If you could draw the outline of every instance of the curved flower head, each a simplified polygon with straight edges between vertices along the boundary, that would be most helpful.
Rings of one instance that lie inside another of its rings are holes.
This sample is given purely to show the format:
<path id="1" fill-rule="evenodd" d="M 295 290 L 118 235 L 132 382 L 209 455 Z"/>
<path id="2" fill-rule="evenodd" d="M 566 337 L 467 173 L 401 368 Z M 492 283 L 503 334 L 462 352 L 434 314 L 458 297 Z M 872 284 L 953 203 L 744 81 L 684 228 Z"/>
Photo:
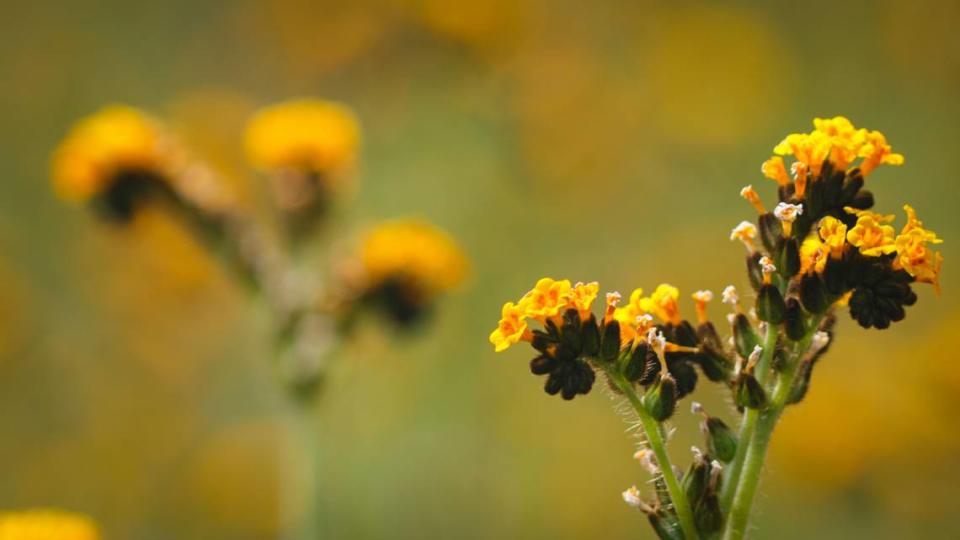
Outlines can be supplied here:
<path id="1" fill-rule="evenodd" d="M 316 99 L 303 99 L 283 102 L 266 107 L 255 113 L 248 123 L 245 133 L 245 147 L 248 158 L 252 165 L 263 170 L 275 170 L 290 169 L 319 173 L 335 172 L 353 164 L 358 150 L 360 139 L 359 125 L 352 111 L 344 105 Z"/>
<path id="2" fill-rule="evenodd" d="M 655 315 L 663 321 L 669 323 L 680 323 L 680 319 L 679 308 L 677 302 L 679 295 L 679 289 L 668 284 L 659 284 L 650 297 L 641 299 L 640 304 L 641 308 L 646 312 Z"/>
<path id="3" fill-rule="evenodd" d="M 820 222 L 818 230 L 819 238 L 823 241 L 823 245 L 827 248 L 832 256 L 839 257 L 843 252 L 846 244 L 847 226 L 841 221 L 831 216 L 826 216 Z"/>
<path id="4" fill-rule="evenodd" d="M 894 216 L 890 215 L 884 216 L 870 211 L 845 208 L 848 213 L 857 214 L 857 224 L 847 232 L 847 241 L 852 245 L 858 248 L 863 255 L 870 256 L 878 256 L 895 252 L 894 239 L 894 228 L 886 223 L 893 221 Z"/>
<path id="5" fill-rule="evenodd" d="M 86 201 L 108 190 L 117 178 L 124 173 L 147 173 L 159 178 L 165 178 L 171 161 L 171 149 L 168 136 L 158 122 L 142 111 L 125 105 L 111 105 L 77 122 L 55 151 L 52 160 L 52 180 L 56 193 L 65 200 L 81 202 Z"/>
<path id="6" fill-rule="evenodd" d="M 521 301 L 519 305 L 512 302 L 508 302 L 503 305 L 501 318 L 496 329 L 489 335 L 489 340 L 494 346 L 497 353 L 505 350 L 525 337 L 528 332 L 528 326 L 526 322 L 526 308 Z"/>
<path id="7" fill-rule="evenodd" d="M 616 308 L 613 318 L 619 323 L 620 327 L 621 342 L 626 343 L 633 340 L 642 330 L 638 329 L 638 324 L 641 317 L 647 315 L 647 311 L 643 309 L 642 305 L 643 297 L 643 288 L 636 288 L 632 292 L 626 305 Z"/>
<path id="8" fill-rule="evenodd" d="M 465 256 L 454 240 L 445 232 L 426 221 L 418 220 L 400 220 L 385 223 L 372 230 L 363 238 L 361 246 L 361 261 L 369 288 L 375 288 L 385 283 L 399 281 L 412 285 L 427 299 L 439 293 L 452 289 L 464 279 L 468 265 Z"/>
<path id="9" fill-rule="evenodd" d="M 871 131 L 866 134 L 864 143 L 859 150 L 859 156 L 864 158 L 860 167 L 862 174 L 866 176 L 875 168 L 881 164 L 900 165 L 904 164 L 904 157 L 902 154 L 894 153 L 891 146 L 887 142 L 885 137 L 880 131 Z"/>
<path id="10" fill-rule="evenodd" d="M 16 512 L 0 512 L 0 540 L 99 540 L 100 534 L 95 523 L 88 517 L 78 514 L 53 510 L 29 510 Z"/>
<path id="11" fill-rule="evenodd" d="M 536 284 L 523 298 L 520 303 L 525 306 L 526 316 L 542 321 L 560 315 L 571 302 L 573 291 L 569 280 L 562 280 L 558 281 L 551 278 L 541 278 Z"/>

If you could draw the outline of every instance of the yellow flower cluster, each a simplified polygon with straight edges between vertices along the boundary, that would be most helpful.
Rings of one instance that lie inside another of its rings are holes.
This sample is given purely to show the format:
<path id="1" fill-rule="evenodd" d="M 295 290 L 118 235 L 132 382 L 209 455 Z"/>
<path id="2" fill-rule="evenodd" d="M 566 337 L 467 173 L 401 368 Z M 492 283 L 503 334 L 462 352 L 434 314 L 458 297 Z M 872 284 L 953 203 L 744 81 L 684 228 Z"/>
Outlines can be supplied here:
<path id="1" fill-rule="evenodd" d="M 164 177 L 170 163 L 170 141 L 164 130 L 157 121 L 142 111 L 125 105 L 110 105 L 79 121 L 71 130 L 55 151 L 52 160 L 52 174 L 55 191 L 64 199 L 72 201 L 85 201 L 107 188 L 110 181 L 117 173 L 125 169 L 156 172 L 159 177 Z"/>
<path id="2" fill-rule="evenodd" d="M 551 278 L 543 278 L 516 303 L 508 302 L 502 307 L 502 315 L 497 327 L 488 337 L 498 353 L 521 340 L 530 341 L 531 335 L 525 320 L 532 319 L 543 322 L 549 319 L 556 322 L 567 309 L 574 308 L 579 312 L 582 320 L 589 317 L 592 304 L 599 292 L 599 284 L 595 282 L 572 285 L 569 280 L 555 280 Z M 653 315 L 667 323 L 680 323 L 678 303 L 679 289 L 667 284 L 660 284 L 650 297 L 643 297 L 643 289 L 635 289 L 624 307 L 616 307 L 620 297 L 617 293 L 607 294 L 606 322 L 615 321 L 619 324 L 621 341 L 627 343 L 637 338 L 644 339 L 647 330 L 653 326 Z"/>
<path id="3" fill-rule="evenodd" d="M 92 520 L 85 516 L 77 514 L 52 510 L 31 510 L 27 511 L 0 513 L 0 540 L 98 540 L 100 536 L 96 526 Z"/>
<path id="4" fill-rule="evenodd" d="M 245 147 L 248 158 L 254 166 L 264 170 L 283 169 L 301 169 L 311 172 L 330 173 L 349 167 L 354 163 L 360 142 L 360 130 L 357 119 L 349 108 L 341 104 L 313 99 L 303 99 L 278 103 L 261 109 L 250 120 L 245 131 Z"/>
<path id="5" fill-rule="evenodd" d="M 850 165 L 858 158 L 862 158 L 860 165 L 861 173 L 865 176 L 880 164 L 901 165 L 905 158 L 900 154 L 894 153 L 881 132 L 857 128 L 846 118 L 842 116 L 826 119 L 817 117 L 814 121 L 814 130 L 809 133 L 798 133 L 790 134 L 773 149 L 777 156 L 793 155 L 797 161 L 795 174 L 801 175 L 809 171 L 815 176 L 819 174 L 823 161 L 829 158 L 836 169 L 843 169 Z M 782 158 L 774 157 L 765 162 L 762 167 L 763 174 L 783 185 L 790 183 Z"/>
<path id="6" fill-rule="evenodd" d="M 911 206 L 905 204 L 904 209 L 908 220 L 898 235 L 891 223 L 896 218 L 892 215 L 882 215 L 871 211 L 846 208 L 847 212 L 857 216 L 857 223 L 848 230 L 845 224 L 830 215 L 821 220 L 817 231 L 812 232 L 801 246 L 801 272 L 822 272 L 828 256 L 841 257 L 846 244 L 856 247 L 863 256 L 872 257 L 895 254 L 893 265 L 895 269 L 904 269 L 919 282 L 932 284 L 939 289 L 939 276 L 943 259 L 941 253 L 930 248 L 930 244 L 939 244 L 943 241 L 932 231 L 925 229 Z"/>
<path id="7" fill-rule="evenodd" d="M 361 242 L 361 260 L 369 286 L 373 287 L 390 279 L 399 277 L 412 280 L 427 294 L 434 294 L 453 288 L 464 279 L 467 269 L 467 261 L 462 251 L 448 234 L 429 223 L 421 220 L 399 220 L 383 224 L 369 232 Z"/>

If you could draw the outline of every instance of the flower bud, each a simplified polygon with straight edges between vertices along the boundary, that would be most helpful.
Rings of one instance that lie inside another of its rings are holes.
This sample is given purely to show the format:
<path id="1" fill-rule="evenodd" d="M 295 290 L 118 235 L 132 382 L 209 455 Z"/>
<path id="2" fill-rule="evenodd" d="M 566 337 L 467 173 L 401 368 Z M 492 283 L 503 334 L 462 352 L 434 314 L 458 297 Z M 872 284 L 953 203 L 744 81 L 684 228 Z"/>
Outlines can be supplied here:
<path id="1" fill-rule="evenodd" d="M 821 314 L 825 312 L 829 306 L 825 284 L 817 274 L 806 274 L 801 278 L 800 287 L 800 299 L 804 308 L 810 313 Z"/>
<path id="2" fill-rule="evenodd" d="M 806 333 L 806 329 L 803 318 L 803 314 L 799 300 L 792 296 L 786 299 L 786 309 L 784 319 L 784 324 L 787 336 L 790 340 L 797 341 L 802 340 Z"/>
<path id="3" fill-rule="evenodd" d="M 793 386 L 787 399 L 787 404 L 795 404 L 801 402 L 807 393 L 811 379 L 813 364 L 810 360 L 806 359 L 800 363 Z"/>
<path id="4" fill-rule="evenodd" d="M 801 264 L 799 250 L 799 243 L 795 237 L 785 241 L 783 248 L 777 260 L 776 265 L 782 276 L 788 278 L 793 276 L 799 271 Z"/>
<path id="5" fill-rule="evenodd" d="M 707 416 L 701 423 L 701 431 L 706 435 L 708 452 L 722 462 L 727 463 L 733 460 L 736 452 L 738 442 L 736 436 L 730 428 L 721 419 L 711 416 Z"/>
<path id="6" fill-rule="evenodd" d="M 782 240 L 782 235 L 783 231 L 781 222 L 774 214 L 769 212 L 759 216 L 758 222 L 761 241 L 768 252 L 773 253 L 778 253 L 780 249 L 780 244 Z"/>
<path id="7" fill-rule="evenodd" d="M 610 321 L 604 325 L 600 351 L 600 358 L 605 362 L 612 362 L 619 358 L 621 346 L 620 326 L 618 322 L 614 321 Z"/>
<path id="8" fill-rule="evenodd" d="M 759 291 L 756 305 L 758 318 L 763 321 L 776 325 L 783 321 L 786 308 L 783 297 L 778 288 L 771 284 L 764 284 Z"/>
<path id="9" fill-rule="evenodd" d="M 753 375 L 748 373 L 741 373 L 737 379 L 735 386 L 735 402 L 738 407 L 744 408 L 759 409 L 765 406 L 766 402 L 766 395 L 764 389 Z"/>
<path id="10" fill-rule="evenodd" d="M 568 350 L 576 354 L 580 352 L 582 347 L 581 324 L 578 313 L 576 309 L 569 309 L 563 313 L 563 321 L 561 329 L 561 344 Z"/>
<path id="11" fill-rule="evenodd" d="M 648 357 L 649 347 L 647 343 L 641 342 L 628 354 L 624 355 L 621 361 L 620 371 L 626 379 L 631 382 L 637 382 L 643 378 L 648 369 Z"/>
<path id="12" fill-rule="evenodd" d="M 825 264 L 822 277 L 825 284 L 825 288 L 828 293 L 832 295 L 839 296 L 845 293 L 849 288 L 847 282 L 848 274 L 850 270 L 849 257 L 841 258 L 836 258 L 830 257 Z"/>
<path id="13" fill-rule="evenodd" d="M 711 469 L 710 460 L 697 448 L 693 446 L 694 458 L 687 472 L 683 477 L 681 481 L 681 486 L 691 506 L 695 506 L 701 499 L 709 488 Z"/>
<path id="14" fill-rule="evenodd" d="M 661 508 L 657 508 L 652 512 L 647 513 L 648 518 L 651 525 L 660 540 L 683 540 L 683 533 L 675 517 L 665 511 Z"/>
<path id="15" fill-rule="evenodd" d="M 582 350 L 583 354 L 589 357 L 596 357 L 600 351 L 600 332 L 594 315 L 590 313 L 590 316 L 582 323 L 581 328 Z"/>
<path id="16" fill-rule="evenodd" d="M 759 340 L 748 318 L 743 313 L 737 313 L 734 319 L 733 326 L 734 345 L 739 355 L 744 358 L 749 357 L 755 346 L 759 344 Z"/>
<path id="17" fill-rule="evenodd" d="M 720 531 L 723 525 L 724 518 L 720 506 L 716 491 L 711 489 L 707 492 L 699 503 L 693 510 L 697 529 L 704 538 L 708 538 Z"/>
<path id="18" fill-rule="evenodd" d="M 759 262 L 763 255 L 759 252 L 754 252 L 746 256 L 746 264 L 748 272 L 748 276 L 752 287 L 756 290 L 759 289 L 763 282 L 762 268 Z"/>
<path id="19" fill-rule="evenodd" d="M 651 386 L 645 394 L 643 400 L 645 407 L 652 417 L 659 422 L 667 420 L 673 413 L 676 407 L 677 395 L 677 384 L 673 377 L 668 373 L 662 373 L 655 384 Z"/>

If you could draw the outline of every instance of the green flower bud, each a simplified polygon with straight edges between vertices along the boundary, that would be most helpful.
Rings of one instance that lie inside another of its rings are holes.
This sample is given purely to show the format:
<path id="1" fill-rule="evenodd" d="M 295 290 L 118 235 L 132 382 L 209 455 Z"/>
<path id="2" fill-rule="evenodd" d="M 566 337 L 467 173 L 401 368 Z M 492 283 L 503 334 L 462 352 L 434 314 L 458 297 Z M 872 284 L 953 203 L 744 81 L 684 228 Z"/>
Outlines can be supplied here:
<path id="1" fill-rule="evenodd" d="M 647 359 L 649 348 L 645 342 L 641 342 L 628 354 L 623 355 L 620 361 L 620 365 L 621 372 L 626 379 L 631 382 L 636 382 L 642 378 L 647 369 Z"/>
<path id="2" fill-rule="evenodd" d="M 687 472 L 683 477 L 681 481 L 681 486 L 691 506 L 695 506 L 702 498 L 708 490 L 710 483 L 711 468 L 710 461 L 700 450 L 694 447 L 694 459 Z"/>
<path id="3" fill-rule="evenodd" d="M 733 432 L 721 419 L 714 417 L 708 417 L 701 424 L 701 428 L 707 436 L 707 447 L 711 455 L 713 455 L 722 462 L 727 463 L 733 460 L 736 453 L 738 441 L 736 436 Z"/>
<path id="4" fill-rule="evenodd" d="M 620 356 L 621 343 L 620 326 L 617 321 L 612 320 L 604 325 L 601 343 L 601 351 L 600 358 L 605 362 L 613 362 Z"/>
<path id="5" fill-rule="evenodd" d="M 764 284 L 759 291 L 756 305 L 757 311 L 757 315 L 760 320 L 768 322 L 775 325 L 779 324 L 783 321 L 786 308 L 783 297 L 778 288 L 771 284 Z"/>
<path id="6" fill-rule="evenodd" d="M 776 264 L 780 274 L 786 278 L 790 278 L 799 271 L 801 264 L 799 250 L 799 244 L 797 239 L 793 238 L 785 241 L 784 245 Z"/>
<path id="7" fill-rule="evenodd" d="M 804 308 L 810 313 L 821 314 L 825 312 L 829 306 L 825 284 L 818 275 L 810 273 L 805 275 L 801 278 L 800 285 L 800 299 Z"/>
<path id="8" fill-rule="evenodd" d="M 758 290 L 761 286 L 763 282 L 762 270 L 759 262 L 762 257 L 761 252 L 754 252 L 746 256 L 746 264 L 748 272 L 748 276 L 751 284 L 754 290 Z"/>
<path id="9" fill-rule="evenodd" d="M 779 219 L 770 212 L 760 215 L 758 221 L 758 230 L 762 243 L 768 252 L 772 254 L 779 254 L 782 240 L 782 225 Z"/>
<path id="10" fill-rule="evenodd" d="M 752 326 L 748 318 L 743 313 L 738 313 L 735 317 L 733 325 L 733 332 L 735 345 L 739 355 L 744 358 L 748 358 L 755 346 L 759 344 L 759 339 Z"/>
<path id="11" fill-rule="evenodd" d="M 591 314 L 582 324 L 581 328 L 582 350 L 583 354 L 589 357 L 596 357 L 600 351 L 600 332 L 595 317 Z"/>
<path id="12" fill-rule="evenodd" d="M 746 408 L 759 409 L 765 406 L 767 401 L 764 389 L 752 374 L 745 373 L 741 373 L 738 378 L 735 385 L 735 402 L 738 407 Z"/>
<path id="13" fill-rule="evenodd" d="M 786 310 L 784 320 L 784 324 L 786 332 L 788 338 L 794 341 L 800 341 L 806 334 L 806 327 L 803 318 L 803 314 L 799 300 L 791 296 L 786 301 Z"/>
<path id="14" fill-rule="evenodd" d="M 673 377 L 668 373 L 662 372 L 656 383 L 651 386 L 644 395 L 643 400 L 645 407 L 652 417 L 659 422 L 664 421 L 671 417 L 676 407 L 677 397 L 677 384 Z"/>
<path id="15" fill-rule="evenodd" d="M 707 538 L 720 531 L 723 525 L 724 519 L 723 514 L 720 507 L 719 500 L 714 490 L 710 490 L 694 508 L 694 515 L 696 523 L 696 527 L 703 537 Z"/>

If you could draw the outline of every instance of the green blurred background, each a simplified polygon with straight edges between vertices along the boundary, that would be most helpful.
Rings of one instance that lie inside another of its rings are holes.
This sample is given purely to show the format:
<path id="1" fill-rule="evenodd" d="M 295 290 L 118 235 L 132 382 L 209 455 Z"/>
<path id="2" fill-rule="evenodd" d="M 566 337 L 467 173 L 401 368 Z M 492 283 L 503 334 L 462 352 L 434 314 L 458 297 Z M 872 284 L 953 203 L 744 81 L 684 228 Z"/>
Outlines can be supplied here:
<path id="1" fill-rule="evenodd" d="M 884 167 L 869 178 L 881 211 L 896 212 L 908 200 L 946 241 L 942 296 L 923 286 L 906 320 L 887 332 L 861 330 L 843 315 L 834 351 L 816 372 L 810 396 L 783 419 L 759 499 L 759 538 L 957 538 L 960 474 L 960 368 L 956 342 L 960 275 L 952 246 L 960 235 L 954 156 L 960 135 L 960 5 L 941 1 L 802 2 L 776 7 L 752 3 L 392 0 L 331 2 L 289 1 L 4 2 L 0 24 L 0 473 L 0 508 L 56 505 L 93 514 L 111 539 L 274 539 L 290 518 L 277 508 L 283 470 L 303 459 L 294 443 L 287 404 L 277 391 L 267 357 L 264 317 L 174 223 L 152 218 L 127 231 L 108 228 L 51 196 L 48 180 L 48 154 L 74 120 L 108 102 L 128 102 L 167 117 L 194 150 L 244 187 L 255 181 L 243 164 L 238 133 L 251 109 L 273 101 L 306 94 L 341 100 L 354 106 L 366 130 L 359 189 L 347 213 L 349 231 L 379 218 L 427 216 L 458 236 L 473 261 L 468 284 L 445 301 L 431 330 L 402 341 L 370 325 L 339 359 L 322 406 L 326 531 L 331 538 L 648 538 L 644 517 L 620 502 L 620 491 L 647 478 L 630 456 L 634 447 L 603 391 L 569 403 L 547 396 L 527 370 L 523 347 L 495 356 L 486 340 L 504 301 L 518 296 L 543 275 L 600 281 L 605 291 L 670 282 L 684 291 L 744 284 L 741 247 L 726 240 L 731 227 L 753 213 L 736 191 L 751 182 L 771 201 L 774 189 L 758 167 L 787 132 L 809 130 L 812 117 L 846 114 L 858 125 L 882 130 L 907 160 L 903 168 Z M 683 409 L 673 450 L 686 463 L 696 420 Z M 697 397 L 732 421 L 718 388 L 702 385 Z"/>

